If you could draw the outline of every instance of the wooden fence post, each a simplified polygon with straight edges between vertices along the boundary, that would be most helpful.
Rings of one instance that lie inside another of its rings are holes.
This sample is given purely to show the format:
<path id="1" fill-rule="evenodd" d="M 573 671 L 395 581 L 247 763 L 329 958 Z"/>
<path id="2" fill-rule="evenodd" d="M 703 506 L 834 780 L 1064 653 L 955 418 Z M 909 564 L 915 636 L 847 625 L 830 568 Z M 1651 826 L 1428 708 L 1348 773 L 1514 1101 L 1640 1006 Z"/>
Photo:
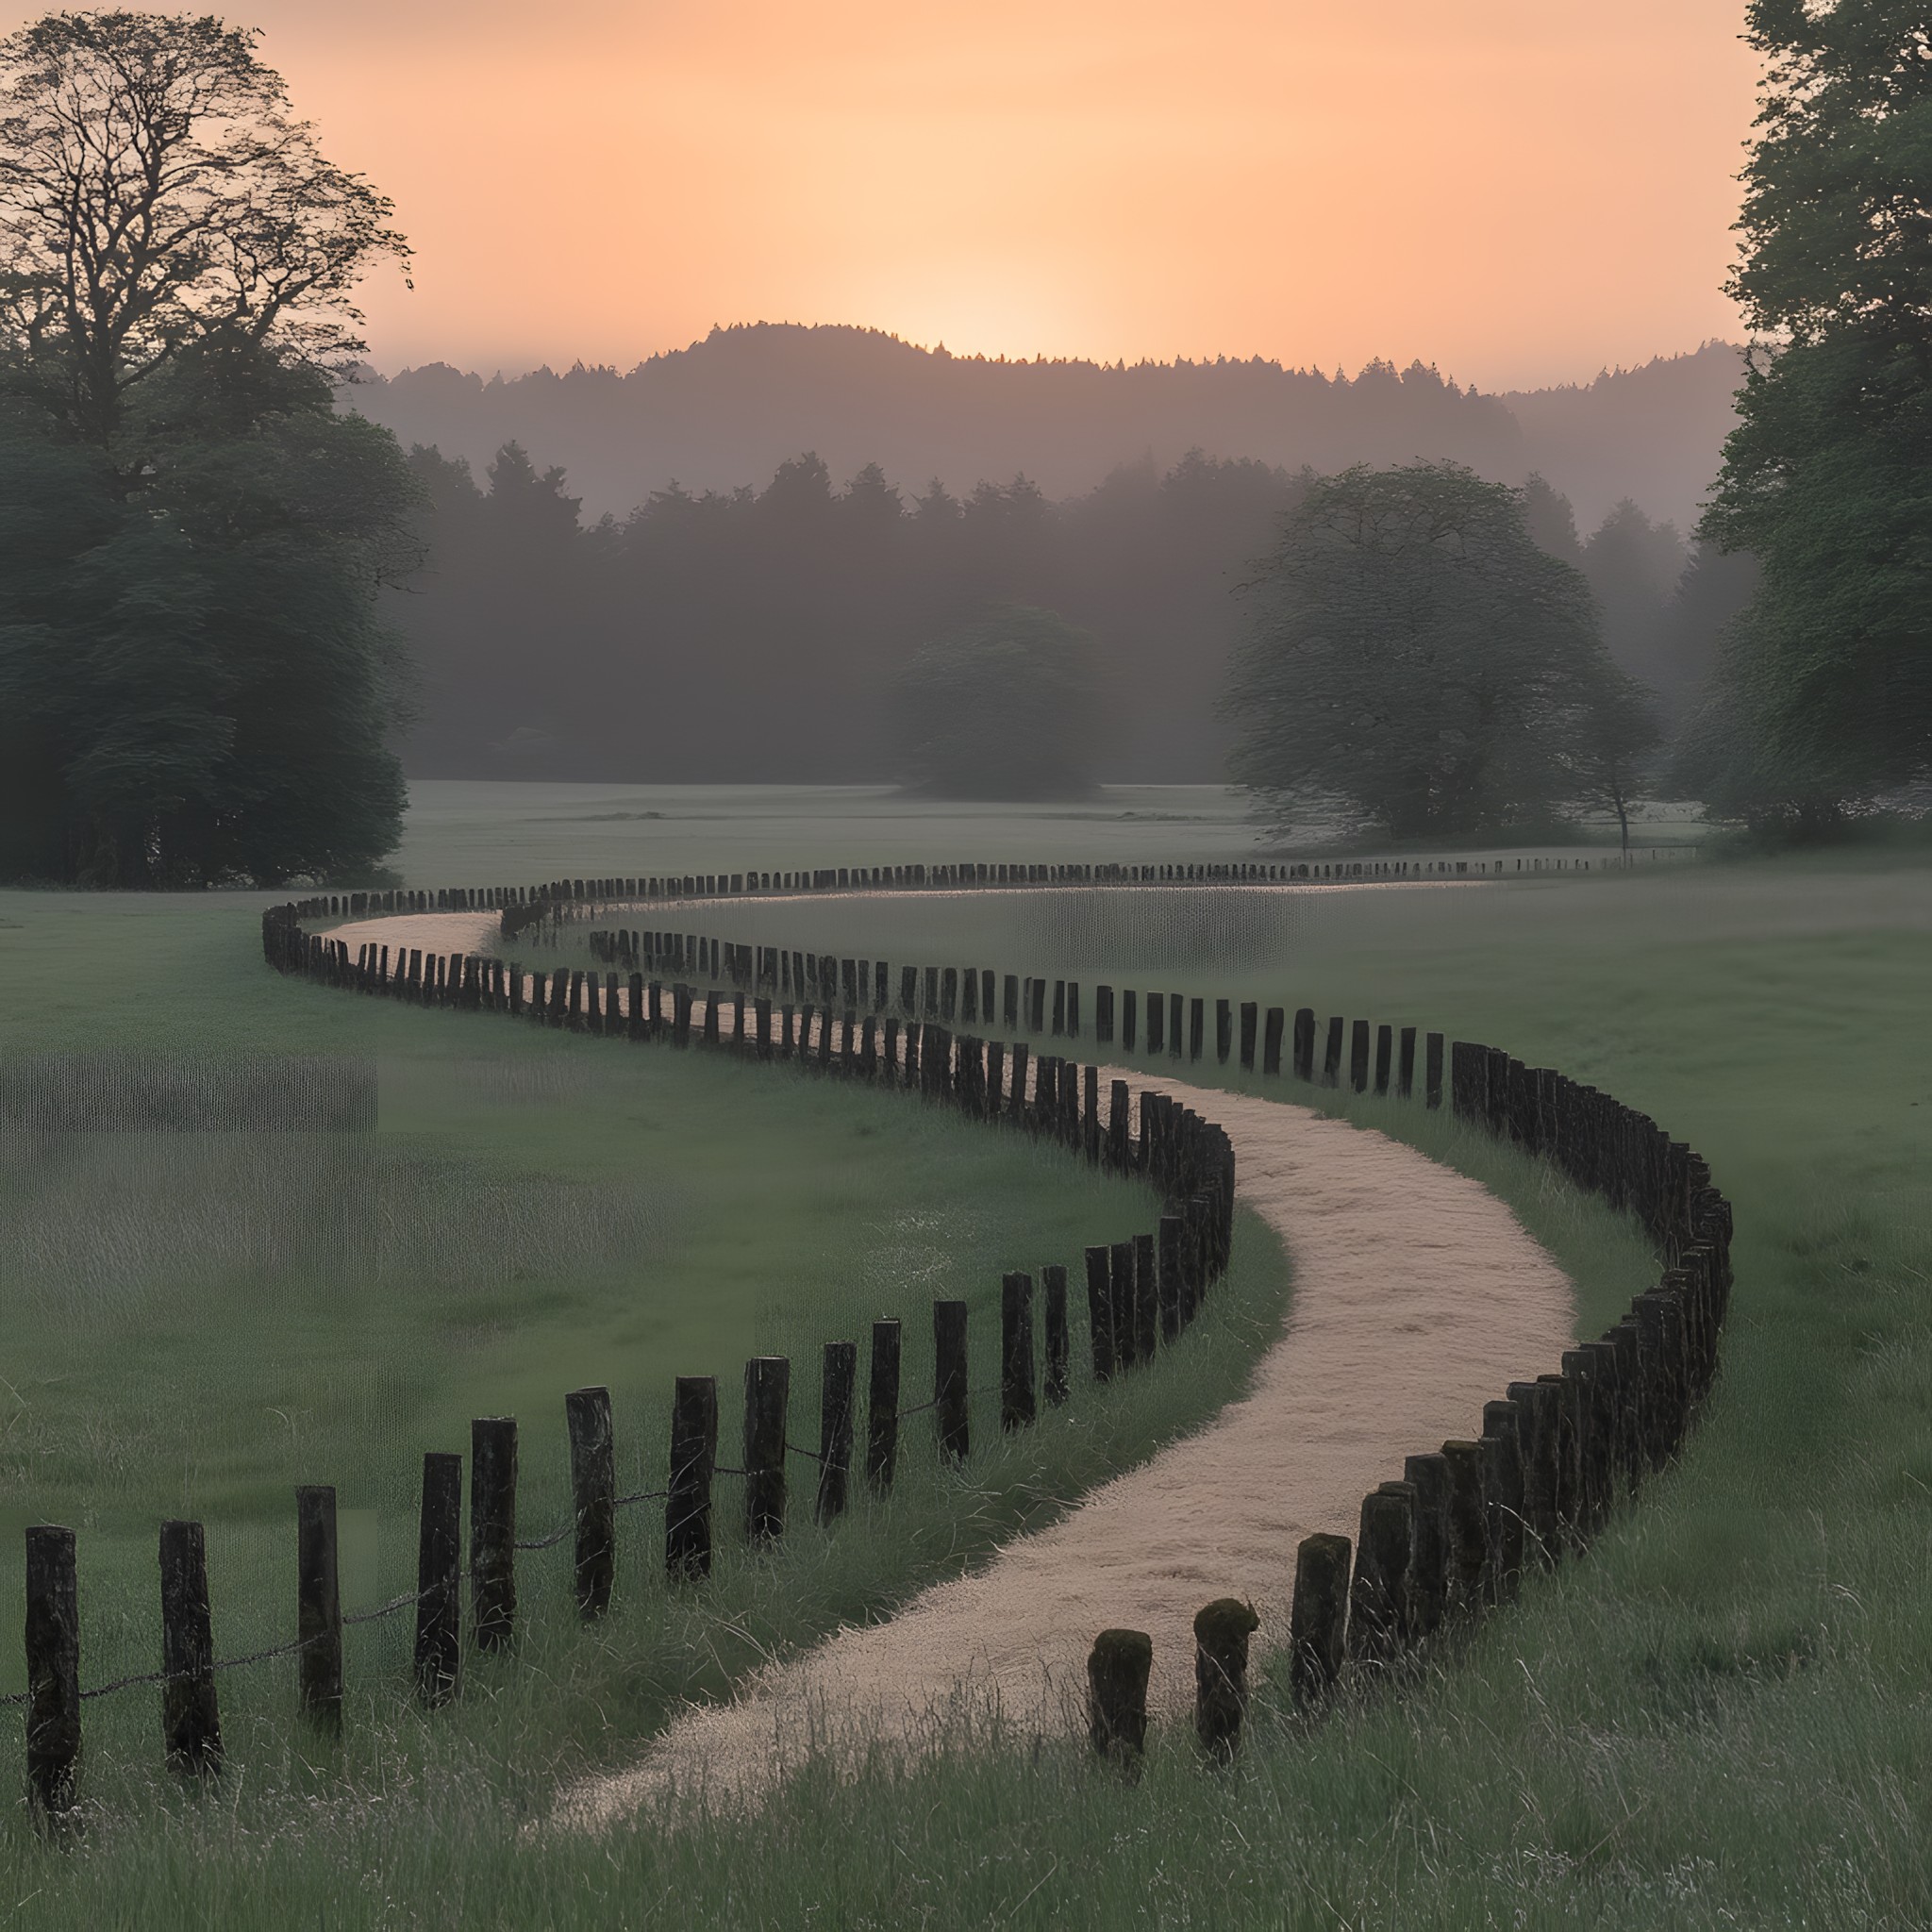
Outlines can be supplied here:
<path id="1" fill-rule="evenodd" d="M 1296 1079 L 1312 1082 L 1314 1075 L 1314 1062 L 1316 1037 L 1316 1019 L 1312 1008 L 1303 1008 L 1296 1010 L 1293 1023 L 1292 1046 L 1292 1074 Z"/>
<path id="2" fill-rule="evenodd" d="M 517 1473 L 517 1428 L 513 1417 L 473 1420 L 471 1472 L 471 1571 L 475 1644 L 481 1650 L 506 1649 L 514 1641 L 516 1597 L 514 1571 Z"/>
<path id="3" fill-rule="evenodd" d="M 817 1520 L 823 1526 L 836 1520 L 846 1509 L 853 1445 L 856 1395 L 857 1343 L 848 1341 L 824 1343 L 823 1357 L 819 1478 L 816 1509 Z"/>
<path id="4" fill-rule="evenodd" d="M 1253 1607 L 1235 1598 L 1223 1598 L 1206 1605 L 1192 1620 L 1196 1650 L 1196 1732 L 1210 1761 L 1224 1764 L 1232 1761 L 1238 1751 L 1248 1701 L 1247 1671 L 1250 1635 L 1259 1624 Z"/>
<path id="5" fill-rule="evenodd" d="M 1240 1008 L 1240 1064 L 1243 1070 L 1251 1072 L 1255 1069 L 1258 1015 L 1258 1005 L 1254 1002 L 1243 1002 Z"/>
<path id="6" fill-rule="evenodd" d="M 1010 1431 L 1031 1424 L 1036 1417 L 1032 1298 L 1033 1285 L 1031 1274 L 1016 1272 L 1004 1274 L 1002 1285 L 1001 1370 L 1001 1416 L 1003 1431 Z"/>
<path id="7" fill-rule="evenodd" d="M 1189 1004 L 1189 1059 L 1198 1062 L 1203 1057 L 1205 1046 L 1205 999 L 1193 997 Z"/>
<path id="8" fill-rule="evenodd" d="M 1158 1223 L 1158 1299 L 1161 1343 L 1171 1345 L 1181 1333 L 1186 1295 L 1184 1251 L 1185 1222 L 1178 1215 L 1163 1215 Z"/>
<path id="9" fill-rule="evenodd" d="M 1375 1054 L 1374 1092 L 1379 1096 L 1387 1096 L 1391 1091 L 1393 1038 L 1392 1026 L 1382 1024 L 1377 1029 Z"/>
<path id="10" fill-rule="evenodd" d="M 26 1763 L 30 1796 L 41 1823 L 56 1825 L 75 1804 L 81 1734 L 78 1663 L 77 1583 L 75 1531 L 58 1525 L 36 1525 L 25 1528 L 25 1659 L 27 1681 Z"/>
<path id="11" fill-rule="evenodd" d="M 1408 1575 L 1413 1547 L 1414 1494 L 1407 1484 L 1383 1484 L 1364 1497 L 1350 1599 L 1348 1655 L 1353 1663 L 1379 1669 L 1392 1664 L 1406 1647 L 1409 1630 Z"/>
<path id="12" fill-rule="evenodd" d="M 1111 1629 L 1101 1631 L 1094 1642 L 1088 1660 L 1090 1738 L 1094 1750 L 1131 1777 L 1137 1776 L 1144 1752 L 1147 1719 L 1146 1697 L 1152 1654 L 1151 1637 L 1140 1631 Z"/>
<path id="13" fill-rule="evenodd" d="M 1215 1006 L 1216 1056 L 1218 1065 L 1226 1065 L 1233 1050 L 1233 1009 L 1230 1002 L 1225 999 L 1216 999 Z"/>
<path id="14" fill-rule="evenodd" d="M 970 1452 L 967 1324 L 967 1304 L 962 1300 L 936 1300 L 933 1305 L 935 1349 L 935 1401 L 939 1444 L 942 1459 L 964 1461 Z"/>
<path id="15" fill-rule="evenodd" d="M 574 1580 L 575 1599 L 582 1621 L 592 1622 L 607 1610 L 614 1581 L 615 1521 L 614 1434 L 609 1391 L 604 1387 L 589 1387 L 568 1393 L 565 1399 L 574 1510 Z"/>
<path id="16" fill-rule="evenodd" d="M 297 1670 L 299 1705 L 303 1714 L 331 1732 L 340 1732 L 342 1719 L 343 1674 L 336 1491 L 333 1486 L 301 1486 L 296 1489 L 297 1523 Z"/>
<path id="17" fill-rule="evenodd" d="M 1353 1090 L 1357 1093 L 1367 1092 L 1370 1074 L 1370 1023 L 1365 1020 L 1356 1020 L 1350 1028 L 1350 1080 Z"/>
<path id="18" fill-rule="evenodd" d="M 1135 1304 L 1132 1242 L 1124 1241 L 1109 1247 L 1109 1309 L 1115 1361 L 1118 1368 L 1124 1370 L 1134 1365 L 1136 1359 Z"/>
<path id="19" fill-rule="evenodd" d="M 766 1357 L 748 1359 L 744 1371 L 743 1455 L 746 1538 L 754 1546 L 775 1542 L 783 1535 L 786 1508 L 786 1436 L 789 1401 L 789 1357 Z"/>
<path id="20" fill-rule="evenodd" d="M 1484 1404 L 1483 1457 L 1485 1502 L 1490 1529 L 1491 1568 L 1485 1591 L 1491 1604 L 1508 1601 L 1519 1587 L 1525 1539 L 1523 1458 L 1520 1435 L 1521 1414 L 1514 1403 L 1499 1401 Z"/>
<path id="21" fill-rule="evenodd" d="M 1316 1534 L 1304 1539 L 1298 1547 L 1291 1609 L 1290 1665 L 1291 1689 L 1297 1704 L 1306 1708 L 1319 1703 L 1331 1693 L 1339 1680 L 1344 1655 L 1352 1551 L 1348 1538 L 1330 1534 Z"/>
<path id="22" fill-rule="evenodd" d="M 1085 1257 L 1090 1330 L 1094 1378 L 1099 1382 L 1108 1381 L 1114 1373 L 1116 1357 L 1110 1287 L 1110 1256 L 1105 1244 L 1086 1247 Z"/>
<path id="23" fill-rule="evenodd" d="M 1133 1325 L 1136 1358 L 1143 1362 L 1152 1361 L 1156 1353 L 1159 1328 L 1159 1309 L 1155 1235 L 1149 1234 L 1136 1235 L 1132 1242 Z"/>
<path id="24" fill-rule="evenodd" d="M 417 1693 L 426 1705 L 438 1705 L 455 1693 L 460 1681 L 460 1572 L 462 1457 L 456 1453 L 429 1452 L 425 1454 L 419 1541 L 417 1624 L 414 1649 L 414 1673 Z"/>
<path id="25" fill-rule="evenodd" d="M 1443 1054 L 1443 1035 L 1439 1032 L 1429 1032 L 1425 1039 L 1425 1107 L 1430 1109 L 1440 1109 L 1442 1099 Z"/>
<path id="26" fill-rule="evenodd" d="M 718 1422 L 717 1387 L 715 1377 L 679 1377 L 675 1380 L 671 1429 L 671 1457 L 666 1510 L 666 1569 L 673 1580 L 697 1580 L 709 1576 L 711 1566 L 711 1482 L 715 1465 Z"/>
<path id="27" fill-rule="evenodd" d="M 1399 1098 L 1408 1099 L 1413 1097 L 1416 1054 L 1417 1028 L 1411 1025 L 1400 1029 L 1398 1070 L 1396 1091 Z"/>
<path id="28" fill-rule="evenodd" d="M 159 1525 L 159 1563 L 162 1633 L 162 1705 L 165 1757 L 169 1770 L 180 1774 L 210 1774 L 222 1769 L 223 1754 L 213 1667 L 214 1660 L 204 1527 L 200 1523 L 170 1520 Z"/>
<path id="29" fill-rule="evenodd" d="M 898 1435 L 901 1356 L 901 1324 L 897 1319 L 881 1319 L 873 1324 L 870 1369 L 866 1476 L 875 1493 L 883 1494 L 891 1489 L 895 1470 Z"/>
<path id="30" fill-rule="evenodd" d="M 1070 1341 L 1068 1317 L 1066 1268 L 1060 1264 L 1049 1264 L 1041 1271 L 1044 1307 L 1045 1356 L 1043 1391 L 1049 1407 L 1064 1406 L 1069 1397 Z"/>
<path id="31" fill-rule="evenodd" d="M 1490 1531 L 1484 1499 L 1483 1451 L 1480 1442 L 1460 1439 L 1444 1441 L 1441 1452 L 1447 1469 L 1447 1579 L 1446 1608 L 1453 1613 L 1473 1609 L 1482 1603 L 1485 1577 L 1490 1566 Z"/>
<path id="32" fill-rule="evenodd" d="M 1450 1559 L 1449 1541 L 1450 1472 L 1445 1455 L 1437 1452 L 1408 1456 L 1405 1462 L 1404 1478 L 1415 1492 L 1414 1534 L 1409 1577 L 1411 1635 L 1418 1640 L 1428 1638 L 1441 1625 L 1446 1611 Z"/>

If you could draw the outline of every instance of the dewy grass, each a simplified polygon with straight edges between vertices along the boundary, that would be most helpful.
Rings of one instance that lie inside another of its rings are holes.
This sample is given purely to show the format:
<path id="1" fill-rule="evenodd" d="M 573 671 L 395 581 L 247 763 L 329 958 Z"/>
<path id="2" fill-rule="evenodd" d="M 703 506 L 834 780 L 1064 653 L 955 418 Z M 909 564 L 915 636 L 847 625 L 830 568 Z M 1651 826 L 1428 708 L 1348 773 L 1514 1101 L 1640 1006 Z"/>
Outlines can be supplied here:
<path id="1" fill-rule="evenodd" d="M 758 1821 L 666 1833 L 647 1819 L 604 1841 L 519 1835 L 546 1801 L 508 1722 L 484 1750 L 469 1730 L 482 1681 L 454 1723 L 351 1716 L 352 1764 L 340 1768 L 276 1721 L 246 1776 L 200 1800 L 162 1790 L 152 1705 L 125 1710 L 125 1740 L 88 1768 L 108 1808 L 77 1856 L 56 1857 L 10 1834 L 8 1886 L 23 1922 L 140 1926 L 477 1924 L 1468 1926 L 1913 1928 L 1932 1921 L 1932 1871 L 1921 1796 L 1932 1782 L 1925 1676 L 1932 1642 L 1932 1326 L 1924 1313 L 1932 1234 L 1932 1020 L 1924 992 L 1932 870 L 1810 860 L 1740 864 L 1689 876 L 1430 894 L 1332 894 L 1257 956 L 1214 965 L 1212 928 L 1191 908 L 1189 934 L 1158 935 L 1166 963 L 1095 958 L 966 898 L 941 951 L 877 942 L 874 956 L 1057 973 L 1441 1027 L 1604 1085 L 1701 1148 L 1738 1208 L 1737 1287 L 1719 1383 L 1686 1456 L 1576 1563 L 1533 1586 L 1405 1692 L 1299 1725 L 1264 1684 L 1251 1748 L 1230 1775 L 1205 1772 L 1185 1731 L 1158 1733 L 1137 1789 L 1098 1774 L 1083 1745 L 966 1752 L 901 1774 L 796 1782 Z M 338 1008 L 413 1039 L 437 1018 L 250 984 L 175 910 L 147 917 L 216 974 L 224 995 L 291 1044 Z M 1492 1182 L 1578 1274 L 1586 1314 L 1639 1264 L 1544 1196 L 1537 1174 L 1506 1157 Z M 84 947 L 39 953 L 37 1036 L 58 1032 L 77 1000 L 90 1030 L 125 1025 Z M 191 1030 L 200 1003 L 164 994 Z"/>

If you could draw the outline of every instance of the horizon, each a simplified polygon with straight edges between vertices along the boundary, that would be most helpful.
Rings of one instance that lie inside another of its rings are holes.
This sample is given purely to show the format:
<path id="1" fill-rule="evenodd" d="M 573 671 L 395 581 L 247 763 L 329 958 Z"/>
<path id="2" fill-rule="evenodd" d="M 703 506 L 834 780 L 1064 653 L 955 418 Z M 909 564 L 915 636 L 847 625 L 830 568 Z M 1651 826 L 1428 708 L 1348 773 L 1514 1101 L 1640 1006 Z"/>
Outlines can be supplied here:
<path id="1" fill-rule="evenodd" d="M 1270 366 L 1286 375 L 1318 376 L 1332 384 L 1354 383 L 1374 367 L 1392 368 L 1400 375 L 1419 365 L 1439 375 L 1445 386 L 1489 397 L 1591 388 L 1603 381 L 1632 375 L 1661 364 L 1690 359 L 1715 347 L 1743 352 L 1749 338 L 1707 337 L 1688 348 L 1660 350 L 1633 361 L 1602 366 L 1590 375 L 1562 377 L 1499 390 L 1463 379 L 1429 356 L 1396 357 L 1373 354 L 1351 369 L 1340 363 L 1331 371 L 1314 362 L 1261 353 L 1239 356 L 1221 352 L 1141 358 L 1106 358 L 1079 354 L 1022 354 L 958 349 L 943 341 L 923 342 L 870 324 L 833 320 L 812 323 L 761 319 L 747 322 L 717 323 L 689 341 L 624 360 L 592 360 L 581 356 L 545 359 L 514 368 L 500 364 L 492 369 L 455 362 L 440 354 L 387 368 L 374 356 L 362 358 L 361 366 L 385 381 L 439 367 L 505 386 L 544 373 L 562 380 L 574 373 L 611 375 L 622 381 L 653 365 L 705 347 L 716 336 L 764 330 L 845 333 L 875 337 L 924 356 L 1000 366 L 1085 366 L 1108 373 L 1231 364 Z"/>

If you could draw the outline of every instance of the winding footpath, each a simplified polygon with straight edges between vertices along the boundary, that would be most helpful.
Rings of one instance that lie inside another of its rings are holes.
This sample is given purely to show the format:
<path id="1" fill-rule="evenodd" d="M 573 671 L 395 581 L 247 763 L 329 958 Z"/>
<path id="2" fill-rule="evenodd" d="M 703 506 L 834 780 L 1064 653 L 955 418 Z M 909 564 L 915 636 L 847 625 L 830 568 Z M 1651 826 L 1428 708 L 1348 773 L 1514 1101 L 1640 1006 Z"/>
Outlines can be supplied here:
<path id="1" fill-rule="evenodd" d="M 1386 1137 L 1289 1104 L 1118 1069 L 1135 1089 L 1164 1092 L 1217 1120 L 1235 1142 L 1239 1197 L 1285 1242 L 1295 1274 L 1286 1328 L 1257 1363 L 1249 1390 L 1203 1428 L 1096 1491 L 1055 1525 L 1012 1541 L 969 1576 L 923 1591 L 888 1624 L 848 1629 L 753 1676 L 728 1705 L 690 1707 L 625 1772 L 578 1784 L 559 1796 L 554 1822 L 566 1827 L 603 1829 L 674 1793 L 701 1794 L 712 1805 L 748 1804 L 809 1759 L 916 1755 L 983 1736 L 992 1716 L 1008 1741 L 1081 1724 L 1087 1651 L 1100 1628 L 1142 1628 L 1155 1641 L 1149 1707 L 1171 1717 L 1192 1708 L 1192 1615 L 1207 1600 L 1230 1595 L 1252 1601 L 1261 1618 L 1257 1650 L 1285 1642 L 1297 1543 L 1318 1530 L 1354 1536 L 1362 1495 L 1401 1470 L 1405 1455 L 1479 1431 L 1483 1402 L 1509 1381 L 1547 1372 L 1574 1339 L 1571 1284 L 1501 1202 L 1474 1181 Z M 449 950 L 485 944 L 494 915 L 452 914 L 372 922 L 334 932 L 353 948 L 366 940 Z"/>

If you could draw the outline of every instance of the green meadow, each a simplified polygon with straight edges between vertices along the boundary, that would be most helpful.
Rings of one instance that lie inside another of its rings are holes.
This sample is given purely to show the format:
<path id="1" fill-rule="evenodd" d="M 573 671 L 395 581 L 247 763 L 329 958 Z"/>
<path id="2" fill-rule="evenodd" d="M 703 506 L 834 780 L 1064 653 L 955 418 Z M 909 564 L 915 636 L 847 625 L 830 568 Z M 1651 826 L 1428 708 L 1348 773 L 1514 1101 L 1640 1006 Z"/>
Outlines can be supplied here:
<path id="1" fill-rule="evenodd" d="M 1064 893 L 695 909 L 678 924 L 732 937 L 1285 1005 L 1480 1038 L 1608 1088 L 1700 1147 L 1738 1209 L 1737 1286 L 1721 1379 L 1688 1453 L 1593 1547 L 1386 1696 L 1305 1723 L 1264 1680 L 1246 1753 L 1231 1774 L 1203 1769 L 1187 1734 L 1158 1734 L 1138 1787 L 1097 1774 L 1082 1743 L 1019 1751 L 993 1734 L 926 1770 L 794 1785 L 759 1820 L 640 1825 L 593 1842 L 520 1833 L 565 1769 L 621 1758 L 679 1693 L 716 1689 L 763 1647 L 884 1605 L 1207 1414 L 1235 1388 L 1288 1293 L 1279 1254 L 1245 1222 L 1242 1265 L 1187 1374 L 1127 1381 L 1053 1425 L 767 1559 L 733 1556 L 703 1603 L 647 1588 L 649 1535 L 621 1550 L 620 1612 L 586 1638 L 534 1564 L 528 1639 L 516 1667 L 474 1672 L 459 1707 L 424 1721 L 397 1697 L 407 1633 L 372 1624 L 341 1760 L 290 1725 L 275 1665 L 222 1679 L 234 1768 L 213 1792 L 174 1792 L 158 1774 L 158 1715 L 141 1690 L 90 1706 L 88 1836 L 52 1853 L 16 1817 L 0 1837 L 7 1896 L 21 1923 L 121 1925 L 510 1925 L 1915 1926 L 1932 1919 L 1924 1790 L 1932 1769 L 1932 1400 L 1927 1290 L 1932 869 L 1899 858 L 1672 862 L 1483 887 L 1284 893 Z M 322 1241 L 272 1269 L 211 1241 L 188 1207 L 241 1170 L 234 1217 L 328 1192 L 291 1150 L 14 1151 L 8 1189 L 8 1493 L 81 1528 L 85 1678 L 142 1666 L 153 1519 L 193 1504 L 209 1520 L 221 1649 L 278 1633 L 279 1497 L 298 1479 L 366 1485 L 373 1591 L 406 1587 L 415 1457 L 481 1413 L 518 1409 L 533 1527 L 559 1496 L 562 1391 L 589 1379 L 620 1389 L 620 1455 L 654 1456 L 668 1376 L 780 1347 L 802 1358 L 836 1326 L 956 1285 L 982 1308 L 1001 1267 L 1062 1257 L 1145 1216 L 1141 1197 L 1046 1151 L 817 1082 L 283 985 L 256 963 L 253 900 L 147 901 L 6 894 L 0 923 L 16 995 L 0 1036 L 8 1054 L 341 1055 L 374 1062 L 383 1098 L 371 1145 L 329 1157 L 388 1205 L 353 1257 Z M 1238 858 L 1254 848 L 1222 794 L 1135 803 L 1143 819 L 989 812 L 902 825 L 879 801 L 724 800 L 590 801 L 450 787 L 425 800 L 400 871 L 420 885 L 673 867 L 978 858 Z M 1496 1186 L 1571 1272 L 1592 1327 L 1645 1276 L 1630 1233 L 1529 1165 L 1413 1107 L 1280 1086 L 1413 1140 Z M 691 816 L 587 821 L 588 807 Z"/>

